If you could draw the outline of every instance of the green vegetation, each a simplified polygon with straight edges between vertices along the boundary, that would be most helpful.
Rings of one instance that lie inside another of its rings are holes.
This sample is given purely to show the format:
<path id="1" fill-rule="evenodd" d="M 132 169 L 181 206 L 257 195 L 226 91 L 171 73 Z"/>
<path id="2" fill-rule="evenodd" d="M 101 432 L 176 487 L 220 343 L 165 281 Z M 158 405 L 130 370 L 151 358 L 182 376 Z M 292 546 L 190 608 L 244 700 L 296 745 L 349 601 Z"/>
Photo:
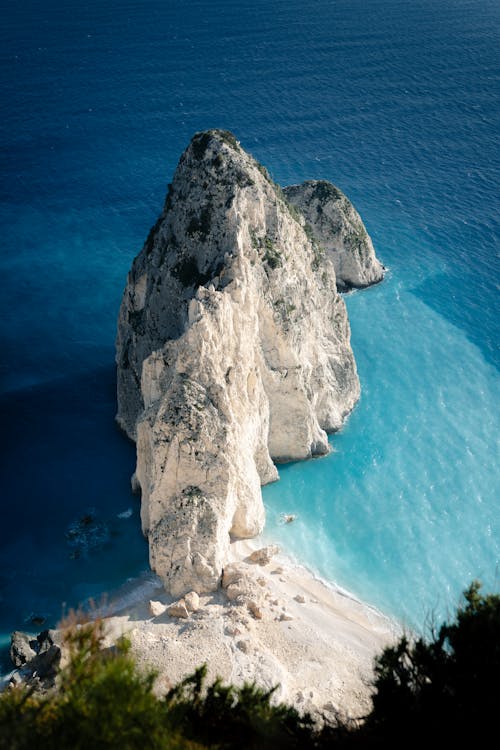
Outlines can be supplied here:
<path id="1" fill-rule="evenodd" d="M 254 229 L 250 229 L 249 231 L 251 243 L 253 248 L 257 250 L 260 248 L 260 243 L 259 238 L 258 238 Z"/>
<path id="2" fill-rule="evenodd" d="M 197 160 L 203 159 L 213 138 L 219 138 L 223 143 L 238 151 L 238 143 L 234 135 L 228 131 L 216 129 L 209 131 L 196 133 L 192 138 L 191 145 L 192 153 Z"/>
<path id="3" fill-rule="evenodd" d="M 301 716 L 295 709 L 283 704 L 271 705 L 271 699 L 276 688 L 267 691 L 248 684 L 240 688 L 224 685 L 217 679 L 209 688 L 205 686 L 206 668 L 202 667 L 167 694 L 165 704 L 171 726 L 181 731 L 183 736 L 211 748 L 242 748 L 254 750 L 274 750 L 279 747 L 300 750 L 313 747 L 313 724 L 309 715 Z"/>
<path id="4" fill-rule="evenodd" d="M 265 237 L 264 242 L 264 248 L 265 252 L 263 257 L 271 269 L 275 269 L 282 265 L 282 260 L 280 254 L 278 250 L 275 246 L 273 242 L 269 237 Z"/>
<path id="5" fill-rule="evenodd" d="M 325 256 L 325 250 L 323 246 L 318 242 L 315 236 L 312 228 L 310 224 L 305 223 L 304 227 L 304 231 L 307 237 L 311 243 L 313 254 L 313 258 L 311 264 L 312 270 L 317 271 L 323 263 Z"/>
<path id="6" fill-rule="evenodd" d="M 140 335 L 143 335 L 145 331 L 144 316 L 144 310 L 134 311 L 136 310 L 129 310 L 127 314 L 129 324 L 134 331 Z"/>
<path id="7" fill-rule="evenodd" d="M 323 203 L 325 203 L 330 200 L 339 200 L 344 197 L 341 191 L 332 184 L 326 181 L 322 180 L 316 183 L 313 190 L 312 197 Z"/>
<path id="8" fill-rule="evenodd" d="M 242 188 L 248 187 L 252 187 L 254 184 L 253 180 L 249 177 L 247 173 L 242 170 L 238 169 L 234 173 L 234 179 L 239 187 Z"/>
<path id="9" fill-rule="evenodd" d="M 196 259 L 192 256 L 185 256 L 180 258 L 176 264 L 172 269 L 171 273 L 176 278 L 186 287 L 203 285 L 210 279 L 210 274 L 205 274 L 200 272 Z"/>
<path id="10" fill-rule="evenodd" d="M 421 638 L 413 643 L 405 636 L 393 648 L 387 648 L 377 660 L 375 668 L 375 692 L 373 710 L 367 721 L 365 730 L 369 735 L 386 738 L 395 744 L 411 737 L 427 743 L 439 738 L 446 746 L 471 741 L 477 743 L 481 736 L 486 736 L 488 728 L 495 734 L 497 730 L 497 712 L 500 698 L 500 595 L 482 595 L 479 582 L 474 582 L 464 594 L 464 602 L 458 609 L 455 620 L 451 623 L 443 623 L 431 642 Z"/>
<path id="11" fill-rule="evenodd" d="M 230 131 L 222 130 L 215 130 L 216 133 L 221 139 L 227 145 L 236 150 L 238 150 L 238 142 L 234 135 Z"/>
<path id="12" fill-rule="evenodd" d="M 294 220 L 302 226 L 304 219 L 302 214 L 287 198 L 280 185 L 274 182 L 270 178 L 270 181 L 274 188 L 279 200 L 282 202 Z"/>
<path id="13" fill-rule="evenodd" d="M 167 212 L 172 208 L 174 200 L 174 192 L 172 184 L 168 182 L 167 189 L 167 194 L 165 202 L 164 211 Z M 160 225 L 162 220 L 162 216 L 161 215 L 157 222 L 158 225 Z"/>
<path id="14" fill-rule="evenodd" d="M 212 205 L 208 202 L 201 210 L 199 215 L 195 215 L 194 212 L 187 226 L 186 232 L 189 236 L 194 237 L 196 236 L 204 241 L 210 232 L 211 225 Z"/>
<path id="15" fill-rule="evenodd" d="M 123 640 L 113 649 L 103 650 L 103 623 L 98 621 L 86 626 L 76 621 L 68 628 L 65 642 L 70 654 L 69 664 L 59 673 L 59 690 L 41 697 L 28 689 L 17 688 L 4 693 L 0 699 L 0 749 L 23 750 L 30 747 L 39 750 L 87 750 L 91 748 L 108 748 L 141 749 L 146 747 L 170 750 L 197 747 L 181 740 L 173 731 L 166 731 L 164 719 L 159 710 L 160 705 L 153 693 L 154 674 L 141 675 L 129 653 L 129 644 Z"/>
<path id="16" fill-rule="evenodd" d="M 124 639 L 114 648 L 103 649 L 103 622 L 67 624 L 65 643 L 70 655 L 68 663 L 58 674 L 58 690 L 40 695 L 23 686 L 8 690 L 0 698 L 0 750 L 81 750 L 86 749 L 155 750 L 325 750 L 331 748 L 487 747 L 486 738 L 495 736 L 500 692 L 500 595 L 482 595 L 478 582 L 471 584 L 453 622 L 443 624 L 430 640 L 402 637 L 396 645 L 386 649 L 376 661 L 373 710 L 361 726 L 340 724 L 316 729 L 308 715 L 302 716 L 289 706 L 271 703 L 274 691 L 264 691 L 251 684 L 238 688 L 223 685 L 220 680 L 207 687 L 204 666 L 171 690 L 163 699 L 153 694 L 154 673 L 140 673 L 131 657 L 129 643 Z"/>
<path id="17" fill-rule="evenodd" d="M 284 331 L 288 331 L 296 318 L 293 314 L 296 309 L 295 305 L 292 304 L 283 299 L 278 299 L 274 304 L 275 313 L 274 316 L 277 323 L 282 327 Z"/>
<path id="18" fill-rule="evenodd" d="M 349 247 L 351 249 L 360 251 L 366 243 L 368 239 L 367 233 L 363 225 L 361 224 L 357 227 L 350 226 L 351 228 L 345 237 L 345 242 Z"/>
<path id="19" fill-rule="evenodd" d="M 250 229 L 249 233 L 252 246 L 254 249 L 262 253 L 262 258 L 268 265 L 273 270 L 282 265 L 282 259 L 279 251 L 272 239 L 268 236 L 261 238 L 257 236 L 255 230 Z"/>
<path id="20" fill-rule="evenodd" d="M 266 167 L 259 162 L 255 159 L 254 158 L 255 164 L 258 170 L 262 175 L 270 184 L 274 185 L 274 183 L 270 176 L 270 175 Z"/>
<path id="21" fill-rule="evenodd" d="M 196 133 L 191 142 L 191 146 L 193 154 L 196 159 L 201 160 L 205 155 L 207 149 L 210 143 L 212 137 L 210 132 Z"/>
<path id="22" fill-rule="evenodd" d="M 219 153 L 213 158 L 212 163 L 213 167 L 217 170 L 221 168 L 224 164 L 224 160 L 221 154 Z"/>
<path id="23" fill-rule="evenodd" d="M 303 216 L 299 210 L 293 204 L 289 202 L 283 194 L 283 201 L 292 217 L 296 222 L 302 226 L 303 220 Z"/>

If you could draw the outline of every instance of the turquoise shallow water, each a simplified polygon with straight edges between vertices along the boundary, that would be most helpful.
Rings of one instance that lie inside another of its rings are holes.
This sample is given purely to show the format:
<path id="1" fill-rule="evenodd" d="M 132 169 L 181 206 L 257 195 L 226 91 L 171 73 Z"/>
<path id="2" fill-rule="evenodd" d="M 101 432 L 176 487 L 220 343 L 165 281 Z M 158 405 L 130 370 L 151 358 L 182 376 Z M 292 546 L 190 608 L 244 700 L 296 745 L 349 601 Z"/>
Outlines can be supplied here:
<path id="1" fill-rule="evenodd" d="M 0 217 L 2 229 L 0 319 L 0 407 L 2 411 L 2 522 L 0 526 L 0 633 L 24 627 L 32 612 L 54 623 L 62 607 L 107 590 L 147 567 L 147 549 L 139 530 L 137 503 L 128 489 L 134 461 L 133 448 L 114 426 L 113 344 L 118 307 L 127 272 L 161 206 L 178 157 L 195 131 L 213 126 L 231 129 L 282 185 L 320 176 L 334 181 L 354 200 L 390 273 L 382 285 L 346 297 L 362 386 L 362 399 L 326 459 L 281 467 L 281 482 L 265 489 L 268 531 L 310 567 L 411 624 L 421 627 L 431 611 L 444 614 L 473 576 L 496 587 L 499 550 L 498 416 L 499 82 L 499 7 L 496 0 L 315 0 L 306 7 L 297 0 L 239 2 L 111 0 L 87 3 L 27 0 L 4 9 L 0 40 L 2 116 L 0 123 Z M 91 510 L 96 530 L 106 530 L 75 557 L 68 531 Z M 280 512 L 297 512 L 295 524 L 279 525 Z"/>
<path id="2" fill-rule="evenodd" d="M 361 401 L 340 434 L 331 437 L 332 452 L 326 459 L 280 467 L 281 482 L 265 488 L 264 495 L 268 512 L 268 534 L 277 539 L 300 560 L 306 560 L 323 578 L 332 579 L 417 629 L 433 617 L 439 622 L 456 605 L 458 593 L 473 577 L 479 577 L 488 587 L 498 588 L 500 517 L 495 501 L 498 476 L 497 408 L 499 395 L 496 371 L 461 330 L 430 308 L 413 288 L 415 278 L 395 263 L 383 285 L 348 296 L 347 302 L 352 324 L 352 341 L 363 388 Z M 291 513 L 298 514 L 295 523 L 282 525 L 280 515 Z"/>

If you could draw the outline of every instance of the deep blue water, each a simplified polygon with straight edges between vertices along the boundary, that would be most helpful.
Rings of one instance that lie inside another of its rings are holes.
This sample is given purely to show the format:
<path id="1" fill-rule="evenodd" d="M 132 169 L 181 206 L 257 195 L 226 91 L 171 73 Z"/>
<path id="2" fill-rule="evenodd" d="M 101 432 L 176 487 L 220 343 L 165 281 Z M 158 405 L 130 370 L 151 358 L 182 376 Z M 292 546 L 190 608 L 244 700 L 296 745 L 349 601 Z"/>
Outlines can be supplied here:
<path id="1" fill-rule="evenodd" d="M 195 131 L 210 127 L 230 128 L 282 185 L 313 177 L 331 179 L 354 200 L 390 273 L 382 285 L 347 298 L 363 396 L 343 432 L 332 440 L 335 451 L 327 459 L 281 467 L 281 482 L 265 489 L 270 534 L 321 574 L 418 627 L 431 609 L 443 614 L 474 575 L 495 587 L 500 551 L 498 449 L 499 49 L 500 7 L 497 0 L 343 0 L 221 2 L 107 1 L 3 3 L 0 33 L 1 104 L 0 133 L 0 218 L 2 230 L 0 317 L 2 437 L 2 507 L 0 531 L 0 633 L 7 633 L 35 611 L 56 622 L 62 606 L 109 589 L 147 566 L 147 548 L 139 530 L 137 501 L 130 494 L 128 480 L 134 465 L 134 449 L 114 426 L 114 340 L 117 311 L 128 268 L 159 211 L 179 155 Z M 76 556 L 66 532 L 93 507 L 92 522 L 106 531 L 100 545 Z M 297 512 L 296 524 L 281 526 L 280 512 Z M 132 517 L 117 517 L 131 507 Z"/>

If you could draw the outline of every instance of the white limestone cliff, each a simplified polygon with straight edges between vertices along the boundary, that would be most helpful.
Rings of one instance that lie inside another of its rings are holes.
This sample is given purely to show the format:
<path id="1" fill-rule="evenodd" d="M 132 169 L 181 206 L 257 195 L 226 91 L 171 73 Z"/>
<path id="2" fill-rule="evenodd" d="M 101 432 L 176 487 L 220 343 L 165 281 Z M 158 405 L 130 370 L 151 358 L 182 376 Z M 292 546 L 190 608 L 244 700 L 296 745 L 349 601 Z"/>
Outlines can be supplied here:
<path id="1" fill-rule="evenodd" d="M 323 180 L 310 180 L 301 184 L 287 187 L 283 191 L 288 201 L 302 212 L 310 230 L 325 249 L 333 262 L 339 291 L 345 291 L 351 288 L 362 288 L 377 283 L 383 279 L 384 267 L 376 257 L 372 242 L 358 213 L 347 197 L 331 183 Z"/>
<path id="2" fill-rule="evenodd" d="M 167 590 L 175 596 L 194 590 L 199 593 L 216 589 L 228 554 L 230 538 L 250 538 L 261 531 L 265 520 L 260 486 L 279 477 L 274 462 L 308 458 L 328 452 L 327 433 L 338 429 L 359 398 L 359 384 L 350 343 L 350 331 L 344 302 L 337 292 L 334 264 L 314 237 L 306 235 L 304 218 L 292 208 L 264 169 L 226 131 L 209 131 L 195 135 L 179 162 L 162 213 L 130 271 L 120 311 L 117 342 L 118 386 L 118 422 L 137 443 L 137 466 L 133 484 L 141 491 L 142 528 L 149 540 L 151 567 L 161 576 Z"/>

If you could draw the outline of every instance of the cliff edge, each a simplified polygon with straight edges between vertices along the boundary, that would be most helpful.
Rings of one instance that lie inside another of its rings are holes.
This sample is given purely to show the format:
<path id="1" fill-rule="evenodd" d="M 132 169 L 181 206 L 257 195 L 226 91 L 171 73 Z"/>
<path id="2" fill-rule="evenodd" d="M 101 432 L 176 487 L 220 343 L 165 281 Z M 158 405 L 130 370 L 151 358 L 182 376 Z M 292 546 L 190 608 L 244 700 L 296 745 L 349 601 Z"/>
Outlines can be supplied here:
<path id="1" fill-rule="evenodd" d="M 160 216 L 131 268 L 120 311 L 117 341 L 118 389 L 118 422 L 137 445 L 137 466 L 133 481 L 142 494 L 141 514 L 143 531 L 149 537 L 150 563 L 172 595 L 216 589 L 229 551 L 230 538 L 249 538 L 261 532 L 265 520 L 260 486 L 279 478 L 274 462 L 302 459 L 328 453 L 327 433 L 338 430 L 360 395 L 345 305 L 337 290 L 334 266 L 329 253 L 311 231 L 303 215 L 292 206 L 264 168 L 242 149 L 231 133 L 213 130 L 196 134 L 181 157 Z"/>

